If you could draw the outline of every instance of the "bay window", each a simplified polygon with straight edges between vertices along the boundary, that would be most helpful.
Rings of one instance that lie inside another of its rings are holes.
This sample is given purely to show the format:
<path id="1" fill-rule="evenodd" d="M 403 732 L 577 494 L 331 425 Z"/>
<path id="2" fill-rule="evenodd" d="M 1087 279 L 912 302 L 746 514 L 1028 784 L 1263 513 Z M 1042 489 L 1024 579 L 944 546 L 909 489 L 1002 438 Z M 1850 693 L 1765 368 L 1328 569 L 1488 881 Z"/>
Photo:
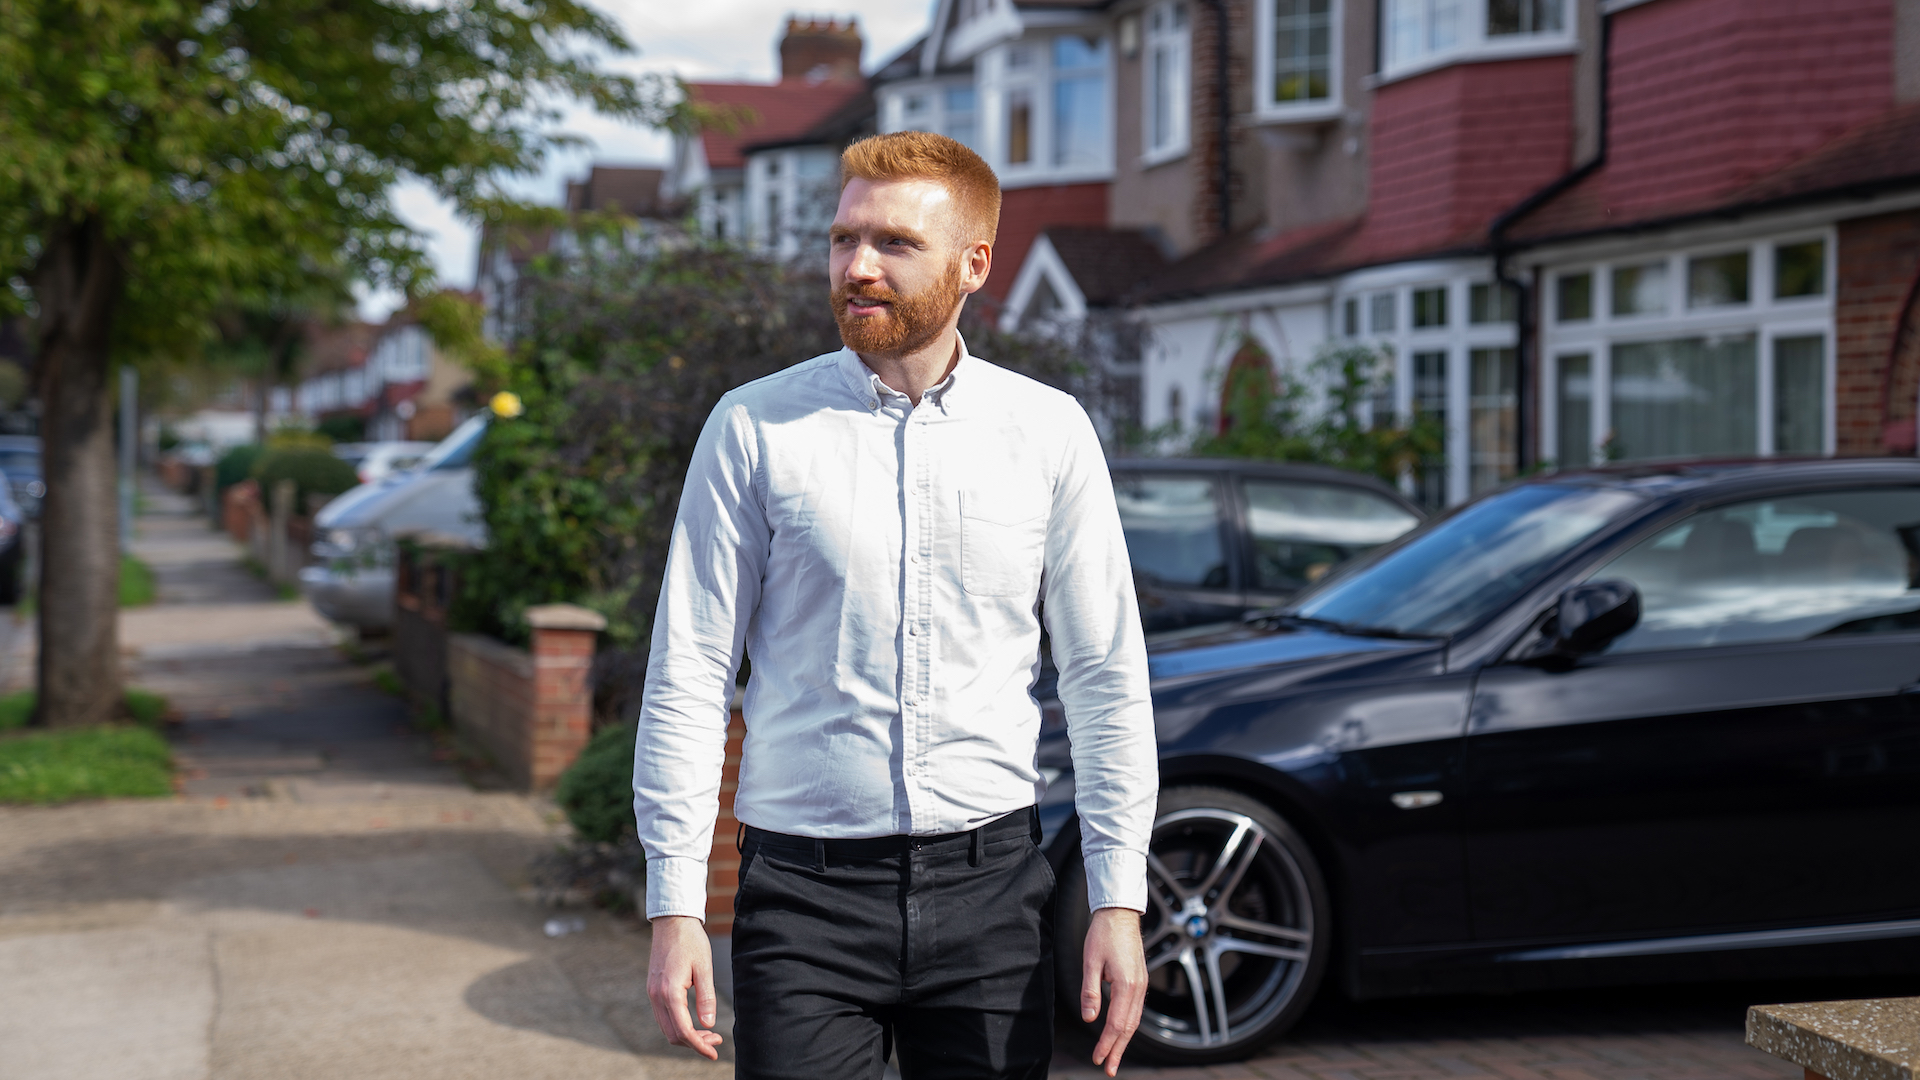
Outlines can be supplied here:
<path id="1" fill-rule="evenodd" d="M 1476 56 L 1522 54 L 1572 45 L 1569 0 L 1384 0 L 1382 7 L 1382 74 L 1390 77 Z"/>
<path id="2" fill-rule="evenodd" d="M 884 132 L 915 130 L 944 134 L 977 149 L 976 91 L 971 80 L 962 82 L 949 80 L 925 81 L 892 86 L 882 91 L 878 109 L 879 128 Z"/>
<path id="3" fill-rule="evenodd" d="M 1164 0 L 1151 6 L 1146 15 L 1143 82 L 1143 155 L 1149 162 L 1170 159 L 1186 152 L 1189 146 L 1191 37 L 1186 0 Z"/>
<path id="4" fill-rule="evenodd" d="M 978 63 L 978 97 L 969 101 L 980 109 L 974 130 L 989 161 L 997 167 L 1005 184 L 1103 179 L 1111 169 L 1109 84 L 1110 51 L 1106 38 L 1068 32 L 1050 36 L 1030 37 L 989 50 Z"/>
<path id="5" fill-rule="evenodd" d="M 1541 436 L 1542 456 L 1567 469 L 1606 461 L 1831 454 L 1833 300 L 1828 294 L 1830 243 L 1824 236 L 1627 258 L 1608 264 L 1562 268 L 1551 275 L 1552 309 L 1542 329 L 1545 388 Z"/>

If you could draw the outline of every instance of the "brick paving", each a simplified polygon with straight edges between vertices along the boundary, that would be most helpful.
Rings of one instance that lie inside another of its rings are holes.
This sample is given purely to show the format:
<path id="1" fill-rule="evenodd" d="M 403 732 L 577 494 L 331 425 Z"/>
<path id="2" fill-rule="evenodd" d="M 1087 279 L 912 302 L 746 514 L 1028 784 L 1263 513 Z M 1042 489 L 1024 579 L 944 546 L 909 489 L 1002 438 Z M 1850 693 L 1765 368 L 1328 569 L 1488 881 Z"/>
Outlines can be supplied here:
<path id="1" fill-rule="evenodd" d="M 1522 995 L 1424 998 L 1354 1003 L 1326 995 L 1288 1035 L 1245 1062 L 1197 1068 L 1157 1068 L 1129 1057 L 1121 1075 L 1158 1080 L 1799 1080 L 1803 1070 L 1743 1044 L 1746 1006 L 1771 1002 L 1865 997 L 1912 992 L 1911 982 L 1843 981 L 1621 988 Z M 1052 1076 L 1065 1080 L 1102 1076 L 1086 1063 L 1091 1043 L 1082 1032 L 1063 1024 Z"/>

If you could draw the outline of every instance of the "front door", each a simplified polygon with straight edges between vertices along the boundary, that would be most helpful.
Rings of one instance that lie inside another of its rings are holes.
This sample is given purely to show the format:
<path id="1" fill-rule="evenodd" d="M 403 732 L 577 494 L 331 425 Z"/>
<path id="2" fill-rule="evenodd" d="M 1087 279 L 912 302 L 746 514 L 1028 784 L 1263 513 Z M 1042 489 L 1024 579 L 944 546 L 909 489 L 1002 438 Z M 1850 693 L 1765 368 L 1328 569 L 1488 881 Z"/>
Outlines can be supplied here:
<path id="1" fill-rule="evenodd" d="M 1507 662 L 1482 671 L 1467 738 L 1467 860 L 1475 937 L 1484 941 L 1538 941 L 1652 937 L 1906 918 L 1920 915 L 1920 726 L 1912 694 L 1920 669 L 1920 490 L 1882 489 L 1773 498 L 1702 510 L 1601 566 L 1588 579 L 1632 581 L 1643 596 L 1642 623 L 1600 655 L 1566 668 Z"/>

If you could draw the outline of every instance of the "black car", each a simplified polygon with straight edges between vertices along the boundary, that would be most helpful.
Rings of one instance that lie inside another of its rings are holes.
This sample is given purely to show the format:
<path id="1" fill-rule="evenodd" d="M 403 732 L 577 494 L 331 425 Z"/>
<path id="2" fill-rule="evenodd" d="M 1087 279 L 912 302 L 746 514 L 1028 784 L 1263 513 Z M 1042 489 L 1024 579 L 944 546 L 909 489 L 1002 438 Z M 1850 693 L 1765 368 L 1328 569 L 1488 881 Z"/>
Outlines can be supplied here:
<path id="1" fill-rule="evenodd" d="M 1498 490 L 1335 572 L 1285 608 L 1227 630 L 1159 644 L 1150 655 L 1162 782 L 1144 926 L 1152 982 L 1137 1046 L 1159 1058 L 1193 1063 L 1242 1056 L 1292 1024 L 1327 977 L 1354 998 L 1709 978 L 1920 971 L 1920 465 L 1911 459 L 1704 464 L 1560 474 Z M 1039 763 L 1056 780 L 1041 803 L 1050 855 L 1060 872 L 1061 987 L 1075 991 L 1086 915 L 1067 741 L 1057 706 L 1049 706 Z"/>
<path id="2" fill-rule="evenodd" d="M 1280 604 L 1349 558 L 1403 535 L 1421 521 L 1420 511 L 1386 483 L 1358 473 L 1321 466 L 1196 458 L 1116 460 L 1110 469 L 1132 563 L 1143 622 L 1150 633 L 1237 619 L 1248 611 Z"/>

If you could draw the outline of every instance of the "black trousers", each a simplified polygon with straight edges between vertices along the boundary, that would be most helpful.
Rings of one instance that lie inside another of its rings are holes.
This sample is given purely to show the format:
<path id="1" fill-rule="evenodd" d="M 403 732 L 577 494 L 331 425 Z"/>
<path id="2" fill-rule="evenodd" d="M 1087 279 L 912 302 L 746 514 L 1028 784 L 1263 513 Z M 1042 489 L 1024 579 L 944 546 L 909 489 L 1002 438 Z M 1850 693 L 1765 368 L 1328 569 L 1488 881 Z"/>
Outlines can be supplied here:
<path id="1" fill-rule="evenodd" d="M 1037 816 L 1030 809 L 1004 817 L 969 833 L 827 842 L 746 828 L 733 934 L 736 1074 L 742 1080 L 879 1080 L 895 1044 L 903 1080 L 1042 1078 L 1047 1075 L 1053 1037 L 1052 872 L 1038 846 Z"/>

